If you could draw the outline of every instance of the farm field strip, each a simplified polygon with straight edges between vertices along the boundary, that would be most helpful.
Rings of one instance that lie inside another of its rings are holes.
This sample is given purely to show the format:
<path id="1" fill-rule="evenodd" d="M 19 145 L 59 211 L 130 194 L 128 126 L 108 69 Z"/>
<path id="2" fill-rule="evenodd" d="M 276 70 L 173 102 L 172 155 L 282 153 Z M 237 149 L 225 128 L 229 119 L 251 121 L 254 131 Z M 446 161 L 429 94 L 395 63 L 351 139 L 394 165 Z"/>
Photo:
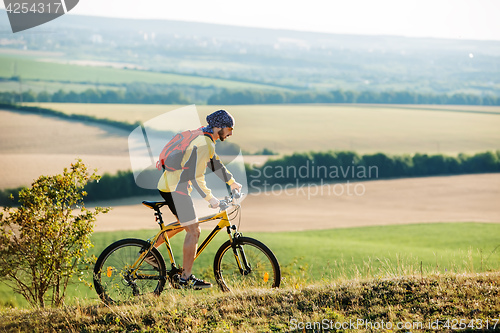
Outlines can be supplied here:
<path id="1" fill-rule="evenodd" d="M 446 110 L 438 111 L 435 106 L 425 106 L 355 105 L 346 104 L 342 105 L 243 105 L 223 106 L 197 105 L 200 116 L 200 123 L 204 124 L 204 115 L 224 107 L 238 119 L 235 131 L 230 141 L 239 145 L 246 151 L 254 152 L 267 148 L 282 154 L 307 151 L 348 150 L 360 153 L 371 153 L 410 154 L 415 153 L 446 154 L 473 153 L 481 151 L 500 149 L 500 107 L 464 107 L 446 106 Z M 139 121 L 144 122 L 164 113 L 182 107 L 172 105 L 80 104 L 36 103 L 36 105 L 67 113 L 83 114 L 132 123 Z M 458 112 L 449 112 L 454 109 Z"/>
<path id="2" fill-rule="evenodd" d="M 92 85 L 121 84 L 138 82 L 142 82 L 152 84 L 169 84 L 184 85 L 207 86 L 214 86 L 222 88 L 241 89 L 283 89 L 277 87 L 254 83 L 250 83 L 213 78 L 167 73 L 154 72 L 132 69 L 126 69 L 96 66 L 84 66 L 75 64 L 40 61 L 28 58 L 16 58 L 6 55 L 0 55 L 0 77 L 9 78 L 17 75 L 24 80 L 31 80 L 53 82 L 87 83 Z"/>
<path id="3" fill-rule="evenodd" d="M 249 194 L 242 204 L 243 212 L 240 230 L 244 232 L 280 232 L 400 224 L 446 222 L 465 222 L 470 221 L 496 223 L 500 223 L 500 211 L 497 206 L 500 201 L 500 174 L 483 174 L 443 177 L 432 177 L 373 181 L 297 188 L 275 188 L 267 192 Z M 100 203 L 97 205 L 115 207 L 111 212 L 100 217 L 96 226 L 96 231 L 133 230 L 157 227 L 151 212 L 141 204 L 142 200 L 162 200 L 154 192 L 151 198 L 131 198 Z M 201 216 L 214 213 L 201 198 L 196 204 L 197 214 Z M 164 209 L 164 218 L 167 222 L 176 220 L 168 209 Z M 200 225 L 205 229 L 213 228 L 215 221 Z"/>

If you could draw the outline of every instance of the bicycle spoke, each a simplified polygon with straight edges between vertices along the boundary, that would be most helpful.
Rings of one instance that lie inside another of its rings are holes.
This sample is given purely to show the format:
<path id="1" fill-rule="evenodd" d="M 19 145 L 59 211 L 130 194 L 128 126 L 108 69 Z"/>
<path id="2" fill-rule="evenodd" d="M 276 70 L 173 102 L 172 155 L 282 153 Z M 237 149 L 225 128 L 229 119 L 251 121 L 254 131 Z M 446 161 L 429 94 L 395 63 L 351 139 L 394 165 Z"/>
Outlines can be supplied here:
<path id="1" fill-rule="evenodd" d="M 278 287 L 281 277 L 278 263 L 271 251 L 261 243 L 253 239 L 245 238 L 239 242 L 234 252 L 231 245 L 227 243 L 218 252 L 214 265 L 214 270 L 217 279 L 223 290 L 228 290 L 254 288 L 265 288 Z"/>
<path id="2" fill-rule="evenodd" d="M 145 261 L 143 261 L 138 268 L 132 267 L 139 257 L 142 249 L 146 247 L 148 243 L 140 240 L 123 240 L 113 244 L 105 250 L 96 263 L 94 282 L 97 290 L 103 300 L 108 301 L 125 301 L 138 296 L 154 293 L 158 295 L 161 291 L 165 282 L 165 267 L 160 254 L 156 250 L 152 252 L 156 261 L 162 263 L 157 269 Z"/>

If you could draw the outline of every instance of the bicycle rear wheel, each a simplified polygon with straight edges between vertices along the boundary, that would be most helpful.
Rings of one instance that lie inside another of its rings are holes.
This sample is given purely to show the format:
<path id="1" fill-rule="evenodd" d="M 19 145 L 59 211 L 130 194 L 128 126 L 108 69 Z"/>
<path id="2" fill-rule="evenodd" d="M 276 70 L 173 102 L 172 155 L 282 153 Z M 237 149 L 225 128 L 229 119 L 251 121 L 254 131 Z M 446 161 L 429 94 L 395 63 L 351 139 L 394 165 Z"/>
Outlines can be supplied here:
<path id="1" fill-rule="evenodd" d="M 239 237 L 234 240 L 234 248 L 230 241 L 225 242 L 219 249 L 214 260 L 214 274 L 218 284 L 223 291 L 229 291 L 238 289 L 261 288 L 275 288 L 279 287 L 281 279 L 281 273 L 279 264 L 277 259 L 271 250 L 265 245 L 259 241 L 248 237 Z"/>
<path id="2" fill-rule="evenodd" d="M 137 261 L 141 253 L 150 248 L 150 243 L 139 239 L 124 239 L 116 242 L 107 247 L 101 254 L 97 260 L 94 269 L 94 286 L 100 298 L 107 303 L 113 303 L 126 301 L 138 296 L 151 295 L 159 295 L 163 289 L 166 281 L 166 269 L 164 260 L 160 252 L 154 247 L 150 252 L 150 262 L 158 267 L 144 261 L 137 267 L 132 268 L 133 264 Z"/>

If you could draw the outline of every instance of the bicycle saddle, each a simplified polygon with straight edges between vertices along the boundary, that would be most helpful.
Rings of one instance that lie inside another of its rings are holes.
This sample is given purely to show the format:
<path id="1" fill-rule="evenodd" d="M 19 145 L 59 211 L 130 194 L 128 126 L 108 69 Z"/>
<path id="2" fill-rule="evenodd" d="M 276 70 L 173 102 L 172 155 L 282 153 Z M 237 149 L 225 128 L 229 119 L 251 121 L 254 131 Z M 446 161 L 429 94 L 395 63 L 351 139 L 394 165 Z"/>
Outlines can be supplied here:
<path id="1" fill-rule="evenodd" d="M 164 202 L 166 201 L 142 201 L 142 204 L 152 209 L 157 210 L 168 203 Z"/>

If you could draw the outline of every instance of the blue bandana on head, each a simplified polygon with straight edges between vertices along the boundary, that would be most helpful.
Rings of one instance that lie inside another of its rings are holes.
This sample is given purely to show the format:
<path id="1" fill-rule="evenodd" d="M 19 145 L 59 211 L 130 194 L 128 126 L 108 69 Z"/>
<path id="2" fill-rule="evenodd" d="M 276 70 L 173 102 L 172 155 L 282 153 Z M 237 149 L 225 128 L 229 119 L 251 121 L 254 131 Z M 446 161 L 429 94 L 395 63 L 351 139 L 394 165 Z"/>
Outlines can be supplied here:
<path id="1" fill-rule="evenodd" d="M 230 128 L 234 127 L 235 123 L 234 118 L 227 111 L 223 110 L 218 110 L 211 114 L 206 117 L 209 127 L 216 127 L 221 128 L 230 127 Z"/>
<path id="2" fill-rule="evenodd" d="M 204 126 L 206 127 L 202 127 L 202 131 L 208 133 L 214 134 L 213 132 L 213 128 L 209 126 Z"/>

